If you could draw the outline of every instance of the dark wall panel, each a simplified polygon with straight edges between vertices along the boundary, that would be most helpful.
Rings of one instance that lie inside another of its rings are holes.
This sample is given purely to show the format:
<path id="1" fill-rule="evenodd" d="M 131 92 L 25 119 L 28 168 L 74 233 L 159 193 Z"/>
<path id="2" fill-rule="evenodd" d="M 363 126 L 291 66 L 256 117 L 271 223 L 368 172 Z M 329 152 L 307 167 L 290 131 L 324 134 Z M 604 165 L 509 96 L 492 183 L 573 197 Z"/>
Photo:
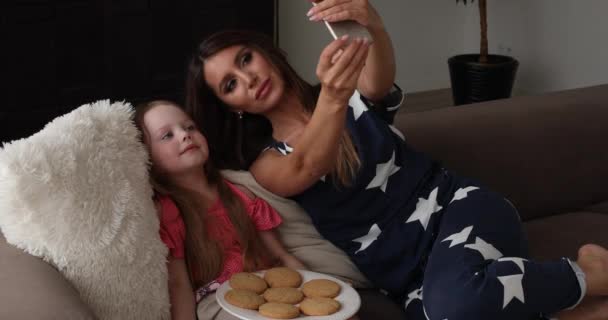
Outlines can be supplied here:
<path id="1" fill-rule="evenodd" d="M 187 62 L 196 44 L 209 34 L 223 29 L 242 28 L 252 29 L 272 35 L 274 23 L 274 0 L 245 1 L 241 0 L 103 0 L 6 0 L 0 2 L 0 93 L 2 100 L 0 107 L 0 141 L 4 142 L 28 136 L 39 130 L 50 120 L 83 104 L 101 99 L 124 100 L 134 103 L 153 98 L 166 98 L 182 101 L 184 79 Z"/>

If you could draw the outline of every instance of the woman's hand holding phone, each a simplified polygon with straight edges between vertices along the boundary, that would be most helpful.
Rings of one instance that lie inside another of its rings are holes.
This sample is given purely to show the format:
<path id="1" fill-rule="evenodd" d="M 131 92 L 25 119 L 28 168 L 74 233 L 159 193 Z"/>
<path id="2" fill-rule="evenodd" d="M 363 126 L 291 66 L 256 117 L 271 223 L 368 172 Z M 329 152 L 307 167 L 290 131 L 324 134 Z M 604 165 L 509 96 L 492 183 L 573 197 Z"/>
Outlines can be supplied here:
<path id="1" fill-rule="evenodd" d="M 369 50 L 370 42 L 365 39 L 355 39 L 349 42 L 348 36 L 345 36 L 333 41 L 322 51 L 317 68 L 316 73 L 321 83 L 322 88 L 321 95 L 333 102 L 342 105 L 346 105 L 357 86 L 358 80 L 365 63 Z"/>
<path id="2" fill-rule="evenodd" d="M 337 22 L 351 20 L 358 22 L 361 25 L 371 30 L 378 28 L 383 28 L 383 26 L 381 18 L 370 4 L 368 0 L 326 0 L 316 1 L 312 1 L 315 5 L 307 14 L 311 21 L 318 21 Z"/>

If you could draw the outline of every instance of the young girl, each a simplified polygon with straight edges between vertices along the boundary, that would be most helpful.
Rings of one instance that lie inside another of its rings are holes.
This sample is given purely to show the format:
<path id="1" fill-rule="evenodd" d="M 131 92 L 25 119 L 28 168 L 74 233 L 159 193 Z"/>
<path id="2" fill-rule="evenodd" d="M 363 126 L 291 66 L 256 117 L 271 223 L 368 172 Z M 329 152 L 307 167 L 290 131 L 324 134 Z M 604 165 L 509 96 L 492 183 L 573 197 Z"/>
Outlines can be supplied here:
<path id="1" fill-rule="evenodd" d="M 153 101 L 136 108 L 135 122 L 142 132 L 144 142 L 148 147 L 152 163 L 151 179 L 157 195 L 156 202 L 160 209 L 161 237 L 170 250 L 168 266 L 172 319 L 196 319 L 195 304 L 237 272 L 259 270 L 273 266 L 275 260 L 291 268 L 304 268 L 303 264 L 286 251 L 274 230 L 282 222 L 279 214 L 268 204 L 260 198 L 256 198 L 244 187 L 232 184 L 222 179 L 219 173 L 208 160 L 209 150 L 206 139 L 185 112 L 174 103 L 167 101 Z"/>
<path id="2" fill-rule="evenodd" d="M 395 74 L 395 62 L 389 37 L 380 18 L 367 0 L 323 0 L 309 12 L 312 21 L 356 20 L 369 29 L 374 38 L 373 44 L 357 39 L 337 39 L 322 51 L 317 68 L 322 90 L 316 91 L 295 73 L 280 50 L 266 37 L 245 32 L 224 32 L 211 36 L 201 44 L 190 65 L 187 86 L 187 106 L 208 136 L 212 147 L 217 148 L 213 161 L 231 167 L 249 169 L 258 182 L 268 190 L 295 200 L 307 211 L 321 234 L 347 253 L 365 275 L 404 307 L 409 319 L 418 320 L 532 319 L 559 314 L 560 318 L 603 319 L 608 312 L 608 251 L 596 245 L 582 246 L 577 262 L 566 259 L 542 263 L 528 258 L 525 237 L 517 211 L 503 196 L 487 189 L 475 181 L 455 175 L 424 155 L 412 149 L 391 124 L 403 96 L 399 89 L 389 95 Z M 604 297 L 602 304 L 579 304 L 584 297 Z M 576 307 L 572 313 L 561 311 Z"/>

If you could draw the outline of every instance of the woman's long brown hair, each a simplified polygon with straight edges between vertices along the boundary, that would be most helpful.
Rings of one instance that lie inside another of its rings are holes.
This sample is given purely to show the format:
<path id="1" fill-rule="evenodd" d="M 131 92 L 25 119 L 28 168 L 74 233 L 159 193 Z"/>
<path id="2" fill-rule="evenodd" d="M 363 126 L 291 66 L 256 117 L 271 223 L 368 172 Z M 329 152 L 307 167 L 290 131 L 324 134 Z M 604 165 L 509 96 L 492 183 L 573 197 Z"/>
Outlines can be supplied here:
<path id="1" fill-rule="evenodd" d="M 205 80 L 203 74 L 204 65 L 206 60 L 221 51 L 232 46 L 239 45 L 253 49 L 263 55 L 279 73 L 285 81 L 286 90 L 294 92 L 307 111 L 312 114 L 315 108 L 320 88 L 312 86 L 301 78 L 289 64 L 284 53 L 272 43 L 272 39 L 263 34 L 247 31 L 224 31 L 212 35 L 200 44 L 189 65 L 186 83 L 186 109 L 199 125 L 209 142 L 212 162 L 219 168 L 238 169 L 243 169 L 247 170 L 259 155 L 272 141 L 272 127 L 269 121 L 262 115 L 244 113 L 242 120 L 233 111 L 216 96 Z M 347 186 L 352 183 L 361 165 L 356 149 L 349 133 L 345 129 L 339 143 L 338 154 L 331 175 L 335 184 L 339 186 Z"/>
<path id="2" fill-rule="evenodd" d="M 185 245 L 186 262 L 192 284 L 195 289 L 205 285 L 219 276 L 223 266 L 224 259 L 221 244 L 209 237 L 207 230 L 213 227 L 213 221 L 206 212 L 211 204 L 203 202 L 200 196 L 193 191 L 183 188 L 171 183 L 169 179 L 158 172 L 153 163 L 150 172 L 150 181 L 157 194 L 169 196 L 176 203 L 184 222 L 186 228 Z M 223 180 L 219 172 L 208 160 L 203 169 L 210 185 L 217 187 L 219 198 L 226 210 L 238 237 L 239 244 L 242 250 L 245 271 L 253 271 L 269 266 L 264 256 L 263 247 L 255 228 L 241 201 Z M 144 116 L 150 110 L 159 105 L 170 105 L 181 109 L 178 105 L 170 101 L 156 100 L 138 106 L 135 111 L 134 122 L 141 132 L 144 144 L 148 136 L 144 124 Z"/>

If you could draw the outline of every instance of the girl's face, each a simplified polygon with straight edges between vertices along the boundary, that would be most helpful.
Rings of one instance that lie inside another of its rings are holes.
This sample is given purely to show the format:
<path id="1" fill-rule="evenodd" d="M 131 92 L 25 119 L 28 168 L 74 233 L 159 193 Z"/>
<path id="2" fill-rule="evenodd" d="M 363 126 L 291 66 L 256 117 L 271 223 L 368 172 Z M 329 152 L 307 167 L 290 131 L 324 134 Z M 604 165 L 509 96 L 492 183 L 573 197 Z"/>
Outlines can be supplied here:
<path id="1" fill-rule="evenodd" d="M 200 168 L 204 165 L 208 158 L 209 152 L 207 142 L 205 138 L 195 125 L 188 115 L 176 106 L 166 104 L 162 104 L 152 108 L 146 112 L 143 118 L 144 136 L 144 141 L 148 145 L 153 167 L 161 173 L 170 175 L 183 173 L 194 168 Z"/>
<path id="2" fill-rule="evenodd" d="M 262 54 L 248 47 L 238 45 L 226 48 L 205 60 L 204 69 L 204 77 L 207 84 L 224 103 L 232 107 L 234 111 L 242 111 L 257 114 L 263 114 L 278 104 L 284 93 L 285 87 L 283 79 L 277 71 Z"/>

